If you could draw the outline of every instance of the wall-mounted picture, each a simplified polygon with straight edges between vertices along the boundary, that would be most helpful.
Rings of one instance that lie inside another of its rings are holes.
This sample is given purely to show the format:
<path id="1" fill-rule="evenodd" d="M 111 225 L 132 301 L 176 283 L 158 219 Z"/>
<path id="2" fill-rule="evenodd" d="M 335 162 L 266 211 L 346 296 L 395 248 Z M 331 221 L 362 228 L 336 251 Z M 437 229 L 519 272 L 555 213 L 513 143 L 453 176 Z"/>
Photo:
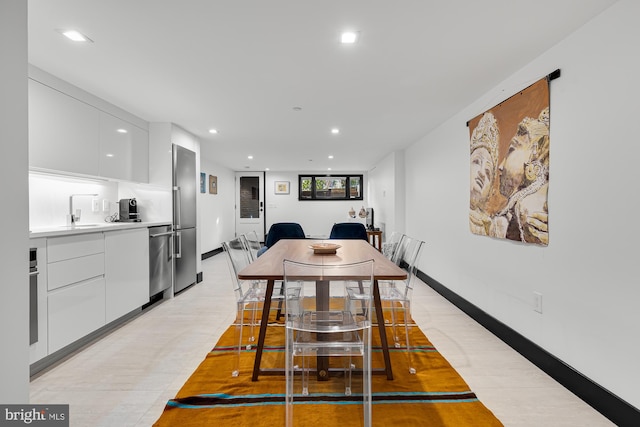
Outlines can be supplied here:
<path id="1" fill-rule="evenodd" d="M 471 233 L 547 246 L 549 241 L 547 193 L 549 182 L 549 127 L 550 123 L 549 102 L 549 77 L 540 80 L 469 121 L 470 139 L 470 201 L 469 224 Z"/>
<path id="2" fill-rule="evenodd" d="M 206 173 L 202 172 L 200 174 L 200 193 L 205 193 L 206 191 Z"/>
<path id="3" fill-rule="evenodd" d="M 275 194 L 289 194 L 290 192 L 290 182 L 288 181 L 276 181 L 275 184 Z"/>
<path id="4" fill-rule="evenodd" d="M 209 175 L 209 193 L 212 194 L 217 194 L 218 190 L 217 183 L 217 176 Z"/>

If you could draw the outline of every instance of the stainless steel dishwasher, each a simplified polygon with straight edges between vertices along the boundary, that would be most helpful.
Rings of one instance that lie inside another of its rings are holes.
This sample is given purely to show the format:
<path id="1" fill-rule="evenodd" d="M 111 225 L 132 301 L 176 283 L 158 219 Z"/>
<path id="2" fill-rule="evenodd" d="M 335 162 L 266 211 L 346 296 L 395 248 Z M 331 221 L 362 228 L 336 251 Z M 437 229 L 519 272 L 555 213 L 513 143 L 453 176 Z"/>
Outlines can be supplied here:
<path id="1" fill-rule="evenodd" d="M 149 227 L 149 258 L 150 262 L 149 269 L 150 278 L 149 285 L 149 296 L 151 297 L 171 287 L 172 283 L 173 253 L 173 248 L 172 243 L 173 233 L 171 224 L 166 226 L 161 226 Z"/>

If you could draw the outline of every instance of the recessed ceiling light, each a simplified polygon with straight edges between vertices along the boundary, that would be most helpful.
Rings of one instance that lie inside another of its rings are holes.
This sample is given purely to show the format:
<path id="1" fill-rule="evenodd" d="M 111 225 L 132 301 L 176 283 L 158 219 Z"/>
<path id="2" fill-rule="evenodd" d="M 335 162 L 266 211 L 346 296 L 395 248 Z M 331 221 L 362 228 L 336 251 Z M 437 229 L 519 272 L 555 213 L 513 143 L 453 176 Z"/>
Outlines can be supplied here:
<path id="1" fill-rule="evenodd" d="M 327 168 L 328 171 L 331 171 L 333 169 L 331 168 Z"/>
<path id="2" fill-rule="evenodd" d="M 254 156 L 250 155 L 246 158 L 251 159 L 253 159 L 253 157 Z"/>
<path id="3" fill-rule="evenodd" d="M 331 131 L 332 134 L 339 134 L 340 132 L 341 131 L 337 128 L 332 128 Z"/>
<path id="4" fill-rule="evenodd" d="M 352 31 L 346 31 L 341 34 L 341 42 L 344 44 L 352 44 L 356 42 L 358 38 L 358 32 Z"/>
<path id="5" fill-rule="evenodd" d="M 269 171 L 271 169 L 269 168 L 265 168 L 265 171 Z"/>
<path id="6" fill-rule="evenodd" d="M 76 30 L 56 30 L 66 37 L 71 40 L 77 42 L 86 42 L 93 43 L 93 40 Z"/>
<path id="7" fill-rule="evenodd" d="M 217 134 L 218 132 L 217 130 L 212 128 L 213 129 L 209 129 L 209 133 L 213 134 Z"/>
<path id="8" fill-rule="evenodd" d="M 106 157 L 114 157 L 114 155 L 110 153 L 106 154 Z"/>
<path id="9" fill-rule="evenodd" d="M 126 129 L 120 128 L 116 130 L 118 131 L 116 132 L 124 134 L 128 133 L 128 131 Z"/>
<path id="10" fill-rule="evenodd" d="M 329 159 L 333 159 L 335 157 L 333 155 L 329 155 L 328 157 Z"/>

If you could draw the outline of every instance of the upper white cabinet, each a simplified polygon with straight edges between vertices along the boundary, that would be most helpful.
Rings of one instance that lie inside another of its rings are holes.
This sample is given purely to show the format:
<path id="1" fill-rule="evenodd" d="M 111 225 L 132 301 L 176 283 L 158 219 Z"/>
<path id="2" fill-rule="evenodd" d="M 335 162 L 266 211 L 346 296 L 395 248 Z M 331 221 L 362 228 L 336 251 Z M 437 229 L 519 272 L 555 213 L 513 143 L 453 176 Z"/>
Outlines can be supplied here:
<path id="1" fill-rule="evenodd" d="M 126 121 L 104 112 L 100 112 L 100 176 L 138 182 L 148 182 L 149 178 L 149 142 L 148 132 Z"/>
<path id="2" fill-rule="evenodd" d="M 149 183 L 149 137 L 148 130 L 119 117 L 131 117 L 128 113 L 82 91 L 72 91 L 73 97 L 58 89 L 30 78 L 29 83 L 29 163 L 30 167 L 85 175 L 96 176 L 143 183 Z M 132 118 L 133 123 L 144 123 L 138 119 Z"/>
<path id="3" fill-rule="evenodd" d="M 29 162 L 31 167 L 35 167 L 91 175 L 98 175 L 99 169 L 99 140 L 97 136 L 99 131 L 100 113 L 96 108 L 60 92 L 36 81 L 29 79 Z"/>

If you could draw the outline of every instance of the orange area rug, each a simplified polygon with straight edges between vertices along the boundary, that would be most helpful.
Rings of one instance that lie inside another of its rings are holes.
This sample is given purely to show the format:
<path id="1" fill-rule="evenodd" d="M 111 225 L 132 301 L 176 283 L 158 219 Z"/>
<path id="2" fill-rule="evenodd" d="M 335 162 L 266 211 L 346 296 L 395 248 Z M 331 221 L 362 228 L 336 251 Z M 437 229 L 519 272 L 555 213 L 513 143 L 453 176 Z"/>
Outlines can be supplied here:
<path id="1" fill-rule="evenodd" d="M 239 377 L 231 376 L 235 358 L 234 337 L 235 326 L 231 326 L 173 399 L 168 402 L 155 427 L 224 426 L 283 426 L 285 422 L 285 375 L 261 376 L 255 383 L 251 379 L 256 347 L 242 351 Z M 372 389 L 373 395 L 372 416 L 373 426 L 445 426 L 454 427 L 475 426 L 489 427 L 503 425 L 478 399 L 462 378 L 438 352 L 418 327 L 411 327 L 412 358 L 417 374 L 410 374 L 406 349 L 390 349 L 394 380 L 389 380 L 383 375 L 372 375 Z M 296 405 L 294 410 L 296 426 L 338 426 L 345 427 L 362 425 L 362 402 L 356 391 L 350 398 L 344 395 L 344 383 L 341 378 L 333 378 L 329 381 L 318 383 L 312 378 L 313 388 L 310 398 L 295 399 Z M 274 321 L 268 328 L 261 367 L 277 368 L 284 367 L 284 326 Z M 374 368 L 384 367 L 378 336 L 374 327 L 372 363 Z M 354 375 L 354 391 L 360 380 Z M 391 328 L 387 327 L 387 335 L 391 337 Z"/>

